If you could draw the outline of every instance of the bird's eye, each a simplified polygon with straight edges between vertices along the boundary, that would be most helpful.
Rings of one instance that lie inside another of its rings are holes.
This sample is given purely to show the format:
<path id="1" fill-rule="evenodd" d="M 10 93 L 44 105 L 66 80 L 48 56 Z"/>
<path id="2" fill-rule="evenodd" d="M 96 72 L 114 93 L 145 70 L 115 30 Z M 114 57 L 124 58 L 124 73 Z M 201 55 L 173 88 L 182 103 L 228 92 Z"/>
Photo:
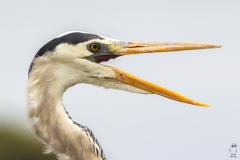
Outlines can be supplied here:
<path id="1" fill-rule="evenodd" d="M 96 51 L 100 49 L 100 45 L 97 43 L 92 43 L 92 45 L 91 43 L 89 47 L 90 49 L 90 50 L 95 52 Z"/>

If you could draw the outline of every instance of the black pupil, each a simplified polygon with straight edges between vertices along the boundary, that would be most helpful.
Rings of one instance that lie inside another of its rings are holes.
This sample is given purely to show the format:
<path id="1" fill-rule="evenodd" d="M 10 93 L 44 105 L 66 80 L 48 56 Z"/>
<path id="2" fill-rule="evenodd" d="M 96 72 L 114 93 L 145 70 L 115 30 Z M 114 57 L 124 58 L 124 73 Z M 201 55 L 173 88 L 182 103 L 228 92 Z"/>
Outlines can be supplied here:
<path id="1" fill-rule="evenodd" d="M 93 45 L 93 48 L 96 49 L 99 47 L 97 45 Z"/>

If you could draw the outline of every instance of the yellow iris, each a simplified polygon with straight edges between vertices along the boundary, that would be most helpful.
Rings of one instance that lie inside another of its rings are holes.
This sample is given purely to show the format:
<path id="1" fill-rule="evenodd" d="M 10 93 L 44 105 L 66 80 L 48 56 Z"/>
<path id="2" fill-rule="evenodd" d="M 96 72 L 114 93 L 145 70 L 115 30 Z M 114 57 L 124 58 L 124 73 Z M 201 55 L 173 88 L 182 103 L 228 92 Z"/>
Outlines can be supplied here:
<path id="1" fill-rule="evenodd" d="M 98 43 L 93 43 L 89 46 L 91 50 L 95 52 L 96 51 L 100 49 L 100 47 Z"/>

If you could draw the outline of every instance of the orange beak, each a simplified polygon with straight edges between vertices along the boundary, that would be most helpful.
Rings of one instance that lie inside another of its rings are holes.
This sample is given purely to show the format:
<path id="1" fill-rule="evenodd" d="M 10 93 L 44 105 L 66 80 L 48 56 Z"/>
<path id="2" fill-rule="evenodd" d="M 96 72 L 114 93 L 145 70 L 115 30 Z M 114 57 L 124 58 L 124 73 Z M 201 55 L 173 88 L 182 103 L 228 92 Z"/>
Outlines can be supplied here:
<path id="1" fill-rule="evenodd" d="M 219 48 L 222 46 L 207 44 L 193 43 L 171 42 L 173 43 L 163 42 L 141 42 L 131 41 L 129 42 L 123 42 L 109 46 L 109 47 L 113 52 L 114 50 L 113 55 L 120 56 L 124 55 L 137 54 L 147 53 L 160 52 L 167 52 L 173 51 L 192 50 L 202 49 L 215 48 Z M 209 105 L 204 103 L 193 100 L 187 97 L 167 89 L 152 83 L 144 80 L 125 72 L 113 67 L 107 66 L 109 67 L 113 70 L 116 76 L 115 79 L 116 80 L 123 83 L 137 87 L 152 93 L 156 94 L 178 101 L 194 105 L 206 107 L 210 107 Z"/>

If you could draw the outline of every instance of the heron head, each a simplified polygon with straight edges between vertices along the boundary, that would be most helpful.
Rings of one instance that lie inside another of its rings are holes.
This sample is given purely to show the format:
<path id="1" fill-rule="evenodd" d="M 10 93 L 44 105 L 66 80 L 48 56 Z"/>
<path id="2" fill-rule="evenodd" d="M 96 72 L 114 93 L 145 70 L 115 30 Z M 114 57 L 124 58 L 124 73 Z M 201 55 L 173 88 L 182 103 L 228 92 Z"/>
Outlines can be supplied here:
<path id="1" fill-rule="evenodd" d="M 107 88 L 112 88 L 147 94 L 157 94 L 175 100 L 195 105 L 208 107 L 208 105 L 197 101 L 192 100 L 186 97 L 162 87 L 141 79 L 128 73 L 113 67 L 104 65 L 99 63 L 121 56 L 133 54 L 151 53 L 158 52 L 165 52 L 185 50 L 190 50 L 212 48 L 217 48 L 221 46 L 195 43 L 167 42 L 150 42 L 128 41 L 122 41 L 84 32 L 69 32 L 58 36 L 43 46 L 37 53 L 29 69 L 29 75 L 35 77 L 40 74 L 43 76 L 50 76 L 52 75 L 66 88 L 78 83 L 86 83 L 104 87 Z"/>

